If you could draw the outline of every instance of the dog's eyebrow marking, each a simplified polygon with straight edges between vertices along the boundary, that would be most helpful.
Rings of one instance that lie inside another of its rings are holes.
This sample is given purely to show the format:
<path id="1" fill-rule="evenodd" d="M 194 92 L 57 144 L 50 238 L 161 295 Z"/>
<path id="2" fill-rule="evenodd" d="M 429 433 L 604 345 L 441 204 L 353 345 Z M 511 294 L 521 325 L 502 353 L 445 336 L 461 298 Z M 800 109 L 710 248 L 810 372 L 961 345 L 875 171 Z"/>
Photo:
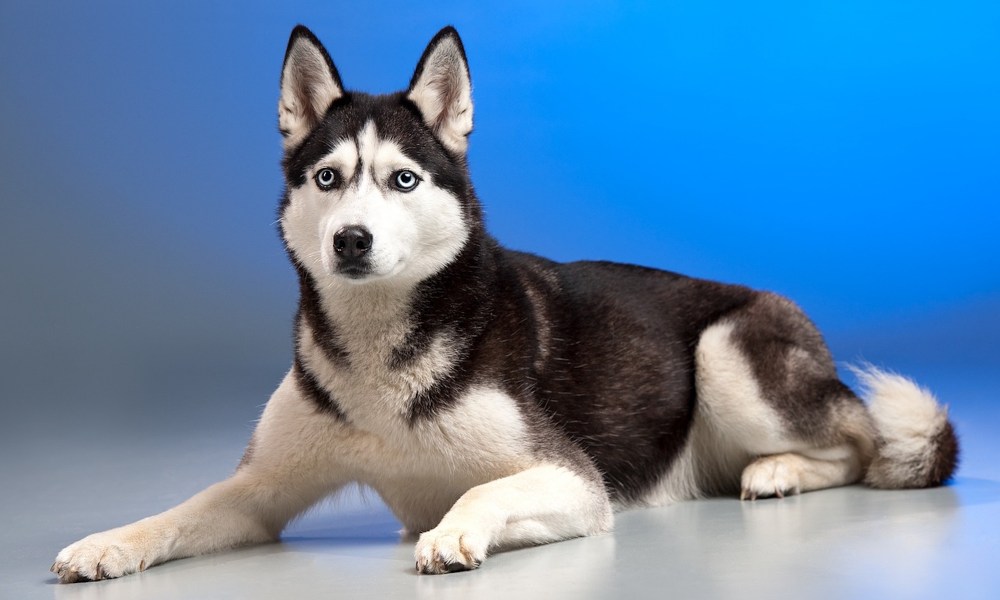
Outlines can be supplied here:
<path id="1" fill-rule="evenodd" d="M 356 176 L 359 165 L 358 162 L 358 148 L 355 140 L 350 138 L 342 138 L 332 145 L 330 153 L 318 162 L 316 166 L 331 166 L 340 170 L 341 174 L 345 181 L 352 181 Z"/>

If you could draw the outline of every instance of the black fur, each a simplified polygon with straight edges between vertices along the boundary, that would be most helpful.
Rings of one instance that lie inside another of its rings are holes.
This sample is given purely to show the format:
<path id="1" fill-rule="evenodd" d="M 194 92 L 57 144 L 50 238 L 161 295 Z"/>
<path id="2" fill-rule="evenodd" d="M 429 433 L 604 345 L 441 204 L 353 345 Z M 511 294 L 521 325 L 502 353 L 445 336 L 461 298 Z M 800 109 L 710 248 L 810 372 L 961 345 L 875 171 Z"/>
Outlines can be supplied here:
<path id="1" fill-rule="evenodd" d="M 821 441 L 823 446 L 834 446 L 847 440 L 836 438 L 831 411 L 845 402 L 861 406 L 861 400 L 839 379 L 834 362 L 819 331 L 807 316 L 789 300 L 774 294 L 760 294 L 753 303 L 732 317 L 735 324 L 734 337 L 750 363 L 765 400 L 773 405 L 789 430 L 796 433 L 800 438 Z"/>
<path id="2" fill-rule="evenodd" d="M 335 328 L 323 312 L 314 280 L 301 266 L 296 265 L 300 284 L 300 298 L 297 323 L 296 322 L 297 339 L 304 335 L 300 330 L 303 319 L 312 330 L 314 339 L 323 351 L 326 357 L 331 363 L 342 366 L 346 366 L 348 359 L 348 352 L 340 343 Z"/>
<path id="3" fill-rule="evenodd" d="M 933 442 L 936 449 L 936 459 L 927 478 L 928 482 L 927 487 L 932 487 L 942 485 L 952 477 L 958 467 L 960 455 L 958 438 L 952 423 L 948 422 Z"/>
<path id="4" fill-rule="evenodd" d="M 316 377 L 304 364 L 300 356 L 296 353 L 293 369 L 297 385 L 300 391 L 316 405 L 317 409 L 334 417 L 339 420 L 347 422 L 348 420 L 333 397 L 319 382 Z"/>
<path id="5" fill-rule="evenodd" d="M 493 249 L 486 276 L 493 280 L 493 300 L 472 313 L 487 327 L 471 340 L 471 348 L 450 389 L 462 389 L 462 382 L 499 381 L 511 396 L 518 398 L 527 414 L 539 413 L 546 423 L 537 429 L 556 433 L 581 448 L 600 474 L 613 500 L 636 500 L 656 483 L 683 446 L 696 403 L 693 378 L 694 350 L 700 333 L 710 324 L 749 303 L 756 293 L 745 288 L 701 281 L 666 272 L 629 265 L 587 262 L 560 264 L 530 255 L 504 250 L 484 239 Z M 431 415 L 454 404 L 453 393 L 436 398 L 421 398 L 421 415 Z M 539 346 L 543 327 L 550 342 L 546 349 Z M 534 281 L 534 303 L 523 282 Z M 450 327 L 459 327 L 464 318 L 460 313 Z"/>

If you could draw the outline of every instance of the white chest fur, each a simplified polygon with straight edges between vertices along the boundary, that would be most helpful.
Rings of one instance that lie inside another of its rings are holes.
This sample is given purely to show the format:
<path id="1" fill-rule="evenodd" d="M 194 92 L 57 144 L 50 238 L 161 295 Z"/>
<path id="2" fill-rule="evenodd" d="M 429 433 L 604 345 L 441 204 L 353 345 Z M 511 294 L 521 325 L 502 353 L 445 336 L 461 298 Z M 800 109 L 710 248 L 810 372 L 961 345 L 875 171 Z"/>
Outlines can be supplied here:
<path id="1" fill-rule="evenodd" d="M 425 477 L 453 480 L 487 480 L 523 469 L 528 463 L 528 433 L 516 400 L 495 386 L 477 385 L 466 390 L 447 407 L 431 416 L 412 419 L 410 411 L 414 397 L 428 390 L 454 367 L 456 340 L 450 332 L 438 332 L 418 354 L 401 364 L 394 364 L 392 351 L 405 342 L 411 326 L 404 317 L 406 305 L 377 297 L 378 306 L 365 305 L 364 316 L 342 313 L 336 321 L 337 341 L 349 351 L 343 363 L 331 361 L 317 342 L 307 322 L 300 323 L 299 353 L 304 365 L 330 394 L 349 422 L 344 439 L 347 458 L 361 480 Z"/>

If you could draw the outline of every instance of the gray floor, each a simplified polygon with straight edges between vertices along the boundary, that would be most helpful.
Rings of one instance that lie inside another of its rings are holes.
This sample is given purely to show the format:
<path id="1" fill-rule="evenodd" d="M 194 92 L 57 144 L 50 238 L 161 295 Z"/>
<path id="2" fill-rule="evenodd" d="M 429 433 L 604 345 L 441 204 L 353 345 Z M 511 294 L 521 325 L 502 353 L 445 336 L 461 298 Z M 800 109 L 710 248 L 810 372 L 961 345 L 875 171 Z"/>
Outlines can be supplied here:
<path id="1" fill-rule="evenodd" d="M 46 570 L 58 549 L 78 537 L 163 510 L 230 472 L 239 457 L 256 407 L 248 407 L 244 423 L 203 409 L 197 426 L 161 415 L 123 429 L 120 420 L 53 415 L 16 429 L 7 424 L 2 446 L 0 509 L 5 516 L 0 574 L 0 598 L 50 598 L 364 598 L 415 597 L 440 598 L 613 598 L 658 597 L 691 598 L 877 597 L 1000 598 L 1000 471 L 994 462 L 1000 444 L 991 437 L 999 414 L 989 401 L 996 379 L 936 381 L 942 394 L 961 394 L 969 401 L 953 404 L 952 413 L 964 438 L 965 462 L 958 478 L 949 487 L 918 491 L 886 492 L 853 487 L 750 503 L 723 498 L 619 514 L 614 534 L 496 555 L 478 571 L 441 576 L 419 576 L 414 573 L 411 543 L 397 538 L 398 525 L 377 499 L 355 492 L 319 507 L 289 529 L 281 543 L 169 563 L 121 580 L 59 586 Z"/>

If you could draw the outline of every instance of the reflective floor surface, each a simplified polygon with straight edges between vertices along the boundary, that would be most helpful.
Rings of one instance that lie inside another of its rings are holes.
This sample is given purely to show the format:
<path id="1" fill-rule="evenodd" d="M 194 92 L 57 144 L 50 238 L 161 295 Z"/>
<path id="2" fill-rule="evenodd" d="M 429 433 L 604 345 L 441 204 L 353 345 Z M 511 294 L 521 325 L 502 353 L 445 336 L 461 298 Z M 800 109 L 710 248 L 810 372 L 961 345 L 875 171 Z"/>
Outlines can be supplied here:
<path id="1" fill-rule="evenodd" d="M 58 549 L 82 536 L 164 510 L 233 470 L 251 425 L 216 422 L 211 415 L 194 431 L 180 422 L 158 421 L 124 434 L 114 424 L 30 423 L 20 432 L 12 430 L 3 442 L 1 507 L 5 516 L 0 574 L 0 598 L 114 599 L 241 598 L 615 598 L 993 598 L 1000 597 L 1000 471 L 994 463 L 1000 444 L 993 436 L 998 413 L 988 400 L 991 384 L 954 381 L 947 393 L 963 392 L 977 402 L 953 403 L 952 414 L 963 437 L 965 458 L 959 476 L 948 487 L 915 491 L 876 491 L 857 486 L 750 503 L 724 497 L 618 514 L 615 533 L 494 555 L 478 571 L 438 576 L 416 575 L 410 542 L 398 538 L 399 525 L 374 496 L 355 491 L 318 507 L 287 530 L 283 542 L 169 563 L 123 579 L 61 586 L 47 570 Z"/>

